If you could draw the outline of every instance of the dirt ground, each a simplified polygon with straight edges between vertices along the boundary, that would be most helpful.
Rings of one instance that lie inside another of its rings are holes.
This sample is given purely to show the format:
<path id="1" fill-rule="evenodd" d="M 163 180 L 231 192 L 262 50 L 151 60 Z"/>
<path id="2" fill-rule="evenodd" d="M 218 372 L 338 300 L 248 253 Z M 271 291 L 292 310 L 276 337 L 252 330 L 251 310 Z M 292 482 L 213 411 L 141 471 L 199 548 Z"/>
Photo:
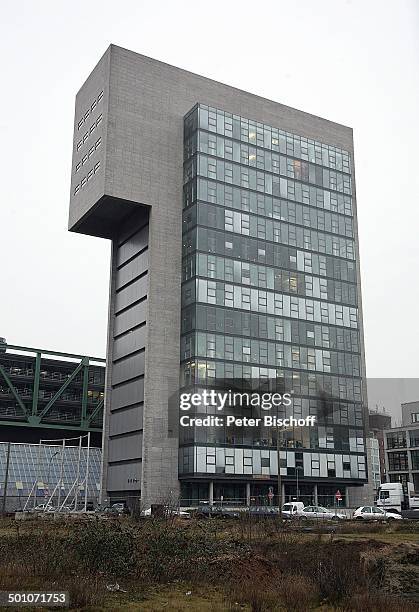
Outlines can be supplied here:
<path id="1" fill-rule="evenodd" d="M 125 519 L 106 522 L 73 521 L 65 523 L 45 520 L 17 522 L 10 519 L 0 520 L 0 590 L 54 588 L 70 590 L 71 610 L 105 611 L 116 610 L 155 612 L 165 611 L 182 612 L 270 612 L 291 611 L 344 612 L 419 612 L 419 523 L 406 522 L 388 525 L 347 523 L 339 525 L 281 525 L 271 522 L 256 522 L 208 520 L 174 521 L 169 524 L 150 521 L 138 523 Z"/>

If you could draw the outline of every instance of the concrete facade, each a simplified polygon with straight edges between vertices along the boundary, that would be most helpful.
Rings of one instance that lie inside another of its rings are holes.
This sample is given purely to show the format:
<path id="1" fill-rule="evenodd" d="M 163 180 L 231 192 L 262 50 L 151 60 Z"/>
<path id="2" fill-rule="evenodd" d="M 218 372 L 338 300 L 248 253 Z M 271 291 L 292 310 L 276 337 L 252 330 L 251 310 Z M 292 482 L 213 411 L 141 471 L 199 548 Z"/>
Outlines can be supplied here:
<path id="1" fill-rule="evenodd" d="M 401 404 L 402 416 L 402 425 L 407 427 L 411 425 L 419 424 L 419 401 L 415 401 Z"/>
<path id="2" fill-rule="evenodd" d="M 144 504 L 161 501 L 178 488 L 178 440 L 168 432 L 168 398 L 179 386 L 183 157 L 183 118 L 198 101 L 348 150 L 353 158 L 353 136 L 349 128 L 205 78 L 121 48 L 111 44 L 77 95 L 76 100 L 69 231 L 111 239 L 113 244 L 111 275 L 104 436 L 104 465 L 103 496 L 141 495 Z M 147 239 L 133 248 L 132 255 L 121 263 L 121 251 L 138 238 L 145 225 L 148 229 Z M 365 382 L 361 294 L 358 286 L 360 331 L 362 347 L 362 374 Z M 356 214 L 356 197 L 354 192 L 356 259 L 359 279 L 359 259 Z"/>

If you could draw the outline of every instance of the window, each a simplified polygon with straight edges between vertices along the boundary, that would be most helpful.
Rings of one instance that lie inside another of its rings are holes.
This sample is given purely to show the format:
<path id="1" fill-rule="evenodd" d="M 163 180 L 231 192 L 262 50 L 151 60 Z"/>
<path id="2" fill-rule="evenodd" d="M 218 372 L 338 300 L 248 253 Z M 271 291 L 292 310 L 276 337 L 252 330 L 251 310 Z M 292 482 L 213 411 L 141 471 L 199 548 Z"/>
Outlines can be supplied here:
<path id="1" fill-rule="evenodd" d="M 419 429 L 415 430 L 413 430 L 409 432 L 410 436 L 410 446 L 413 447 L 419 447 Z"/>
<path id="2" fill-rule="evenodd" d="M 415 470 L 419 470 L 419 450 L 412 450 L 411 453 L 412 469 Z"/>
<path id="3" fill-rule="evenodd" d="M 391 449 L 406 448 L 406 433 L 403 431 L 399 431 L 397 432 L 393 432 L 387 435 L 387 448 Z"/>
<path id="4" fill-rule="evenodd" d="M 408 463 L 407 452 L 392 452 L 388 454 L 389 471 L 408 471 Z"/>

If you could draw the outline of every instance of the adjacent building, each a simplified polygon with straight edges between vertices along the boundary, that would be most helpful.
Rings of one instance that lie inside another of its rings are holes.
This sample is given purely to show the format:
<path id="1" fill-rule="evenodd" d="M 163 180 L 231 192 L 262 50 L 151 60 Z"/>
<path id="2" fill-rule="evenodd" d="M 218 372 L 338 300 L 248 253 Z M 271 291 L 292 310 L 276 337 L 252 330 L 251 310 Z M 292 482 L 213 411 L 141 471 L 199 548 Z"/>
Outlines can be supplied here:
<path id="1" fill-rule="evenodd" d="M 80 435 L 90 432 L 92 443 L 100 448 L 101 443 L 104 397 L 105 359 L 13 345 L 2 342 L 0 346 L 0 442 L 39 442 L 40 438 L 55 439 Z"/>
<path id="2" fill-rule="evenodd" d="M 391 416 L 376 409 L 369 409 L 368 414 L 368 430 L 366 438 L 366 442 L 368 477 L 368 482 L 361 487 L 351 487 L 347 490 L 349 503 L 353 507 L 371 504 L 375 502 L 380 484 L 386 481 L 386 456 L 384 444 L 384 430 L 391 427 Z"/>
<path id="3" fill-rule="evenodd" d="M 141 497 L 145 504 L 164 500 L 170 494 L 179 494 L 186 503 L 220 499 L 246 502 L 276 491 L 277 473 L 280 468 L 286 497 L 298 496 L 324 504 L 333 502 L 338 489 L 345 500 L 346 488 L 363 485 L 367 479 L 365 436 L 367 412 L 352 129 L 111 45 L 76 96 L 69 230 L 112 240 L 103 458 L 103 496 L 116 500 Z M 293 393 L 292 412 L 298 416 L 316 415 L 317 427 L 288 430 L 280 440 L 280 466 L 277 461 L 276 436 L 224 429 L 176 430 L 173 398 L 181 389 L 202 389 L 221 379 L 239 381 L 270 380 Z"/>
<path id="4" fill-rule="evenodd" d="M 375 479 L 378 483 L 378 475 L 381 482 L 386 482 L 386 463 L 385 458 L 384 435 L 384 430 L 390 429 L 392 424 L 392 419 L 390 414 L 376 410 L 369 409 L 369 432 L 368 437 L 375 438 L 377 442 L 373 445 L 375 449 L 378 443 L 378 447 L 379 473 Z M 373 463 L 376 463 L 375 459 Z M 374 453 L 376 455 L 375 450 Z"/>
<path id="5" fill-rule="evenodd" d="M 80 480 L 80 497 L 85 490 L 86 470 L 87 470 L 88 501 L 97 502 L 100 486 L 101 447 L 104 393 L 105 368 L 104 359 L 6 344 L 5 338 L 0 338 L 0 511 L 22 510 L 31 493 L 35 503 L 43 503 L 60 483 L 61 500 L 74 491 L 70 489 L 76 480 Z M 79 436 L 83 436 L 80 449 Z M 89 436 L 91 448 L 87 449 Z M 40 440 L 47 441 L 40 446 Z M 54 502 L 59 498 L 56 493 Z"/>
<path id="6" fill-rule="evenodd" d="M 403 485 L 409 482 L 413 483 L 415 492 L 419 492 L 419 424 L 415 424 L 409 425 L 407 424 L 400 427 L 393 428 L 384 432 L 386 458 L 387 482 L 401 482 Z M 415 402 L 418 406 L 419 402 Z M 415 415 L 415 412 L 410 413 Z"/>
<path id="7" fill-rule="evenodd" d="M 402 418 L 402 426 L 384 430 L 384 439 L 386 470 L 387 475 L 386 482 L 400 482 L 405 485 L 408 482 L 413 483 L 415 492 L 419 492 L 419 401 L 414 401 L 401 404 Z"/>

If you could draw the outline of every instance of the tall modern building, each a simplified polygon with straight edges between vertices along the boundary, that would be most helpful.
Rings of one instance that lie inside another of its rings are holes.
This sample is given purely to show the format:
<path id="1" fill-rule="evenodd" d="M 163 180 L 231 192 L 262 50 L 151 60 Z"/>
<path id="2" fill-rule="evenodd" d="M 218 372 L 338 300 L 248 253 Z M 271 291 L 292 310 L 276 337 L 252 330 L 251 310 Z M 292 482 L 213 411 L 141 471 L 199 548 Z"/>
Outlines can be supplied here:
<path id="1" fill-rule="evenodd" d="M 366 395 L 352 129 L 111 45 L 76 96 L 69 230 L 112 240 L 112 249 L 104 433 L 103 496 L 115 499 L 141 496 L 145 503 L 161 501 L 172 491 L 191 502 L 207 499 L 250 500 L 276 487 L 278 467 L 275 436 L 242 431 L 202 429 L 175 431 L 172 398 L 180 388 L 203 388 L 215 379 L 269 379 L 294 392 L 292 410 L 295 416 L 317 415 L 317 427 L 288 429 L 281 439 L 280 464 L 285 496 L 299 494 L 326 504 L 339 488 L 344 498 L 347 488 L 366 482 L 365 425 Z"/>

